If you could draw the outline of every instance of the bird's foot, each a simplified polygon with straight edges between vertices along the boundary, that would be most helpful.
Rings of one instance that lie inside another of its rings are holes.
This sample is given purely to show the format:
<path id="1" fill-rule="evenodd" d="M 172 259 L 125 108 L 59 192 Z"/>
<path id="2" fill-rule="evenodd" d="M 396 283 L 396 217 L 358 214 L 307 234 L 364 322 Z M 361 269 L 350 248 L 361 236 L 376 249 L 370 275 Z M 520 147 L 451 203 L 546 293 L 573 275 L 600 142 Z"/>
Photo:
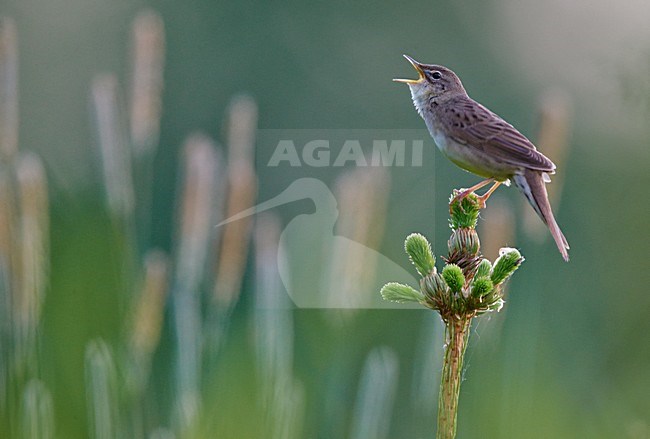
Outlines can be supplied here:
<path id="1" fill-rule="evenodd" d="M 458 192 L 452 199 L 449 204 L 450 208 L 450 213 L 452 213 L 452 207 L 454 203 L 458 202 L 460 209 L 464 212 L 461 201 L 470 194 L 493 181 L 495 182 L 490 189 L 482 196 L 477 196 L 478 204 L 480 209 L 484 209 L 486 206 L 486 201 L 491 195 L 502 183 L 493 179 L 487 179 L 472 187 L 467 189 L 463 189 Z"/>
<path id="2" fill-rule="evenodd" d="M 470 194 L 481 188 L 494 181 L 493 177 L 480 182 L 472 187 L 465 189 L 461 189 L 453 198 L 449 203 L 450 209 L 450 215 L 452 212 L 452 206 L 457 202 L 459 203 L 459 207 L 463 210 L 461 201 Z M 484 195 L 485 199 L 482 201 L 481 208 L 485 208 L 485 201 L 489 196 L 495 188 L 494 186 Z M 497 182 L 496 186 L 498 186 L 499 182 Z"/>
<path id="3" fill-rule="evenodd" d="M 482 196 L 477 196 L 478 203 L 479 207 L 479 209 L 484 209 L 486 206 L 486 202 L 489 197 L 489 194 L 485 194 Z"/>
<path id="4" fill-rule="evenodd" d="M 501 181 L 495 181 L 491 188 L 483 195 L 482 196 L 478 196 L 478 200 L 480 209 L 484 209 L 486 206 L 486 202 L 487 200 L 491 195 L 502 183 Z"/>
<path id="5" fill-rule="evenodd" d="M 473 191 L 472 187 L 468 189 L 461 189 L 452 199 L 449 204 L 450 215 L 451 213 L 452 215 L 452 206 L 457 202 L 460 208 L 464 213 L 464 210 L 462 206 L 462 200 L 466 197 L 471 193 L 473 192 Z"/>

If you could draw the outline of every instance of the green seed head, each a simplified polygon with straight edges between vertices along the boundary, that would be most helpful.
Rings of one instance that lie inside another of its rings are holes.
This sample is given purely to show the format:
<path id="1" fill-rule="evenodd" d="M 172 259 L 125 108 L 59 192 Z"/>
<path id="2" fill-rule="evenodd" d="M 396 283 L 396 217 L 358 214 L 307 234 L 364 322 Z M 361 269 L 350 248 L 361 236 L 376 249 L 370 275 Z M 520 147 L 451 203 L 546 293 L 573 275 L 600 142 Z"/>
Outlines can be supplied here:
<path id="1" fill-rule="evenodd" d="M 451 202 L 450 207 L 451 214 L 450 223 L 451 228 L 455 230 L 459 228 L 475 228 L 477 223 L 480 207 L 477 196 L 472 192 L 461 200 L 450 201 Z M 452 195 L 451 200 L 459 193 L 455 190 Z"/>
<path id="2" fill-rule="evenodd" d="M 419 292 L 407 285 L 391 282 L 383 286 L 380 293 L 381 293 L 383 300 L 390 301 L 401 303 L 408 302 L 421 302 L 424 300 L 424 296 Z"/>
<path id="3" fill-rule="evenodd" d="M 486 276 L 475 277 L 472 283 L 471 292 L 472 296 L 476 298 L 480 298 L 485 296 L 489 294 L 493 289 L 493 284 L 490 278 Z"/>
<path id="4" fill-rule="evenodd" d="M 422 291 L 426 296 L 431 298 L 440 297 L 444 297 L 446 292 L 447 286 L 440 274 L 436 273 L 433 273 L 422 279 L 421 284 Z"/>
<path id="5" fill-rule="evenodd" d="M 479 253 L 480 245 L 478 235 L 474 229 L 466 228 L 458 228 L 453 231 L 448 243 L 449 252 L 460 252 L 472 255 Z"/>
<path id="6" fill-rule="evenodd" d="M 456 293 L 460 292 L 463 287 L 465 282 L 465 278 L 461 269 L 458 265 L 450 264 L 445 266 L 442 272 L 442 276 L 450 290 Z"/>
<path id="7" fill-rule="evenodd" d="M 475 277 L 479 277 L 488 276 L 489 278 L 492 267 L 492 266 L 489 260 L 485 259 L 483 259 L 479 264 L 476 272 Z"/>
<path id="8" fill-rule="evenodd" d="M 424 277 L 431 273 L 434 269 L 435 259 L 432 253 L 430 244 L 426 238 L 420 234 L 416 233 L 413 233 L 406 238 L 405 243 L 405 250 L 414 266 L 415 266 L 419 274 Z"/>
<path id="9" fill-rule="evenodd" d="M 503 248 L 499 251 L 500 255 L 495 262 L 492 270 L 491 279 L 495 286 L 499 285 L 509 278 L 512 274 L 521 264 L 524 260 L 518 250 L 511 248 Z"/>

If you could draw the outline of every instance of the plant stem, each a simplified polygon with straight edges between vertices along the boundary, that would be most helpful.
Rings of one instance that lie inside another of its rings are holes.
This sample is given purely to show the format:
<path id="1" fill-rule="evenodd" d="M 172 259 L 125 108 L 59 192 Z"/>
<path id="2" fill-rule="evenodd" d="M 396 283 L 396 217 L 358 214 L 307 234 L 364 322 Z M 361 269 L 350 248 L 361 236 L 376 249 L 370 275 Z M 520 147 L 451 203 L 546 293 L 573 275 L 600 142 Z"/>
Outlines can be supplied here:
<path id="1" fill-rule="evenodd" d="M 441 378 L 438 406 L 438 421 L 437 439 L 452 439 L 456 437 L 458 405 L 464 356 L 469 336 L 469 332 L 471 321 L 471 317 L 450 317 L 446 324 L 446 333 L 447 337 L 445 349 L 444 363 Z"/>

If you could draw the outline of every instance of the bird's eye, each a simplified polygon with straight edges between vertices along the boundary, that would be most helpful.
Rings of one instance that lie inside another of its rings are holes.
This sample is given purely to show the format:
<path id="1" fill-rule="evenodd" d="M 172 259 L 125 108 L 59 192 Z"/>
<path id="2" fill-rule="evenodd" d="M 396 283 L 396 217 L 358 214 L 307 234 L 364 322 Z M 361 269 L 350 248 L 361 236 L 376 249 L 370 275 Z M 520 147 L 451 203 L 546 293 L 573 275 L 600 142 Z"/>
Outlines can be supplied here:
<path id="1" fill-rule="evenodd" d="M 436 71 L 431 74 L 431 77 L 436 80 L 441 79 L 442 76 L 440 72 Z"/>

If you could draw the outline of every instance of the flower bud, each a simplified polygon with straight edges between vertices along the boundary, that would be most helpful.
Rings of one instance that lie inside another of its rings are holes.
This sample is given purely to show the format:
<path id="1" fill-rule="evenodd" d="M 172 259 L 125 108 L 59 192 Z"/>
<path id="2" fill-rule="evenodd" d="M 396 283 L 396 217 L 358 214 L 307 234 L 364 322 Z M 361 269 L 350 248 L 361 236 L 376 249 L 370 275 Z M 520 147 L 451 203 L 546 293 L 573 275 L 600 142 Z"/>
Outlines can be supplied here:
<path id="1" fill-rule="evenodd" d="M 490 293 L 493 288 L 493 284 L 490 278 L 486 276 L 482 276 L 478 277 L 475 277 L 472 283 L 471 291 L 471 295 L 476 298 L 484 297 Z"/>
<path id="2" fill-rule="evenodd" d="M 489 277 L 492 267 L 492 265 L 489 260 L 485 259 L 482 259 L 477 268 L 477 270 L 475 276 L 476 278 L 485 276 Z"/>
<path id="3" fill-rule="evenodd" d="M 383 286 L 381 290 L 381 295 L 384 300 L 401 303 L 408 302 L 421 302 L 425 299 L 422 294 L 411 287 L 406 285 L 394 282 L 390 282 Z"/>
<path id="4" fill-rule="evenodd" d="M 445 297 L 447 286 L 440 274 L 436 273 L 432 273 L 421 280 L 421 287 L 422 291 L 427 297 L 432 298 L 441 298 Z"/>
<path id="5" fill-rule="evenodd" d="M 405 250 L 414 266 L 415 266 L 419 274 L 424 277 L 430 274 L 434 269 L 435 260 L 431 250 L 431 246 L 425 237 L 417 233 L 413 233 L 406 238 L 405 243 Z"/>
<path id="6" fill-rule="evenodd" d="M 448 243 L 450 253 L 457 252 L 467 253 L 473 255 L 477 254 L 480 248 L 480 244 L 478 236 L 474 229 L 464 228 L 460 228 L 453 231 Z"/>
<path id="7" fill-rule="evenodd" d="M 452 198 L 459 194 L 454 190 L 450 204 L 450 211 L 451 215 L 450 222 L 451 227 L 455 230 L 461 228 L 475 228 L 477 223 L 480 207 L 476 194 L 472 193 L 466 196 L 461 200 L 456 200 Z"/>
<path id="8" fill-rule="evenodd" d="M 494 263 L 491 276 L 492 281 L 495 286 L 500 284 L 510 277 L 513 272 L 519 267 L 524 260 L 518 250 L 511 248 L 503 248 L 499 251 L 500 255 Z"/>
<path id="9" fill-rule="evenodd" d="M 445 266 L 442 272 L 442 276 L 450 290 L 456 293 L 460 292 L 465 282 L 465 278 L 461 269 L 458 265 L 450 264 Z"/>

